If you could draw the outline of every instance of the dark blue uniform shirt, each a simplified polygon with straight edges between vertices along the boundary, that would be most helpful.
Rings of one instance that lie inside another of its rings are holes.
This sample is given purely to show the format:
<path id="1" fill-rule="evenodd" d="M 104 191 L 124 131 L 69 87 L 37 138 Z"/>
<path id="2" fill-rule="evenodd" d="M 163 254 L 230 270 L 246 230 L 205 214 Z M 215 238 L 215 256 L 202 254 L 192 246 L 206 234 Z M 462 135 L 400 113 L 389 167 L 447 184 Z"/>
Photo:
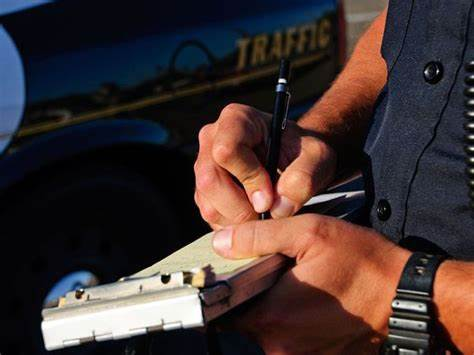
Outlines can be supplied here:
<path id="1" fill-rule="evenodd" d="M 371 205 L 370 217 L 373 227 L 396 242 L 415 241 L 415 245 L 427 244 L 439 247 L 455 258 L 474 259 L 474 220 L 469 204 L 464 145 L 464 100 L 465 76 L 464 63 L 474 59 L 474 14 L 471 0 L 390 0 L 382 51 L 389 73 L 387 84 L 380 95 L 365 148 L 368 159 L 366 177 Z"/>

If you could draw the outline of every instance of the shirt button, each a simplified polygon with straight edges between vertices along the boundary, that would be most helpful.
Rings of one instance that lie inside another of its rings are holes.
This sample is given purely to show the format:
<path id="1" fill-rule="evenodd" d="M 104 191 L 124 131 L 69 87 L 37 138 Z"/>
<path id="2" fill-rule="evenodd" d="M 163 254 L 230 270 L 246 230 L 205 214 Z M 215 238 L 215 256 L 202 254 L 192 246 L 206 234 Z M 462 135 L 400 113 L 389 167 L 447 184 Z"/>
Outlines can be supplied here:
<path id="1" fill-rule="evenodd" d="M 381 221 L 385 221 L 389 219 L 391 215 L 391 207 L 388 201 L 384 199 L 382 199 L 378 202 L 376 212 L 377 212 L 377 216 Z"/>
<path id="2" fill-rule="evenodd" d="M 442 79 L 443 75 L 443 67 L 441 63 L 439 62 L 430 62 L 425 66 L 423 74 L 424 76 L 425 81 L 431 84 L 435 84 L 439 82 Z"/>

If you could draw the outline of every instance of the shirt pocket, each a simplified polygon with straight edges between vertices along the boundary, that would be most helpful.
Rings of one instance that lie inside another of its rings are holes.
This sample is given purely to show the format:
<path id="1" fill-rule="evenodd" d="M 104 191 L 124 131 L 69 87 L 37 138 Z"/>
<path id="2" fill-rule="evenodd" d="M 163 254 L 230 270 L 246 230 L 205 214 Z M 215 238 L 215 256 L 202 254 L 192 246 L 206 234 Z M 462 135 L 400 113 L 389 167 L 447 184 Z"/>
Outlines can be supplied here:
<path id="1" fill-rule="evenodd" d="M 390 0 L 389 3 L 386 23 L 381 51 L 382 55 L 386 62 L 388 71 L 390 73 L 399 56 L 403 46 L 410 21 L 413 7 L 414 0 Z"/>
<path id="2" fill-rule="evenodd" d="M 379 95 L 375 104 L 374 112 L 368 130 L 368 134 L 365 142 L 364 149 L 365 153 L 371 156 L 373 152 L 375 146 L 380 137 L 382 127 L 385 116 L 385 112 L 387 107 L 387 101 L 388 89 L 387 84 L 382 90 Z"/>

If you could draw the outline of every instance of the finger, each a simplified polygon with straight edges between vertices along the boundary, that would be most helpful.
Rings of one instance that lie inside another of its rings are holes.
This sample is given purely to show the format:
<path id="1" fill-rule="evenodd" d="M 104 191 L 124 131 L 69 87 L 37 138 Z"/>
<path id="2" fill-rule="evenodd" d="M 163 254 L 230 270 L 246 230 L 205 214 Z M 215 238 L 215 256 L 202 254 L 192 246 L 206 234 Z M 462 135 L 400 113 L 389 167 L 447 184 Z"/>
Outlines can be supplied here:
<path id="1" fill-rule="evenodd" d="M 196 176 L 196 188 L 201 196 L 217 211 L 225 218 L 219 219 L 219 224 L 226 225 L 240 223 L 256 218 L 257 215 L 249 202 L 245 193 L 232 179 L 223 169 L 214 164 L 211 159 L 199 159 L 195 166 Z M 213 221 L 215 224 L 217 221 Z"/>
<path id="2" fill-rule="evenodd" d="M 329 183 L 328 179 L 334 174 L 335 166 L 335 160 L 331 158 L 333 154 L 328 146 L 320 143 L 313 138 L 309 137 L 303 137 L 301 147 L 301 152 L 297 158 L 283 171 L 277 183 L 275 201 L 272 207 L 271 212 L 273 218 L 282 218 L 291 216 L 295 213 L 312 197 Z"/>
<path id="3" fill-rule="evenodd" d="M 223 218 L 221 218 L 213 211 L 207 211 L 214 216 L 210 216 L 204 219 L 210 223 L 224 225 L 239 223 L 256 218 L 256 214 L 248 200 L 244 191 L 235 183 L 227 172 L 213 161 L 211 154 L 211 149 L 213 140 L 215 133 L 215 125 L 207 125 L 201 130 L 199 136 L 200 145 L 198 158 L 194 167 L 196 182 L 196 189 L 201 197 Z"/>
<path id="4" fill-rule="evenodd" d="M 246 258 L 271 254 L 280 253 L 293 258 L 298 258 L 305 253 L 308 248 L 321 236 L 327 233 L 327 226 L 328 217 L 308 214 L 285 219 L 260 221 L 254 221 L 239 225 L 228 227 L 216 232 L 213 237 L 213 247 L 217 253 L 224 257 L 234 259 Z"/>
<path id="5" fill-rule="evenodd" d="M 267 128 L 265 120 L 262 118 L 265 114 L 247 106 L 233 104 L 226 107 L 222 112 L 217 124 L 217 129 L 212 150 L 212 155 L 215 162 L 239 180 L 243 187 L 256 212 L 264 212 L 270 209 L 273 199 L 273 189 L 270 178 L 268 174 L 262 165 L 255 151 L 256 146 L 264 143 Z"/>
<path id="6" fill-rule="evenodd" d="M 196 189 L 194 196 L 195 202 L 199 209 L 200 213 L 202 217 L 210 226 L 214 230 L 219 230 L 223 228 L 226 224 L 222 222 L 226 219 L 204 198 L 204 197 L 200 195 Z"/>

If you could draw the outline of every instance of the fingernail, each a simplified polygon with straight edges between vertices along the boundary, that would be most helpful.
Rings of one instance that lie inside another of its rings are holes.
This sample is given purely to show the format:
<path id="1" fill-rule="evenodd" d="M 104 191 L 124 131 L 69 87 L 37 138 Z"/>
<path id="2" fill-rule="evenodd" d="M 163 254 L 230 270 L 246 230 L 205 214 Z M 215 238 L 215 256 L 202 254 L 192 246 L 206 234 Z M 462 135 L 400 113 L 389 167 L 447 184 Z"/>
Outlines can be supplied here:
<path id="1" fill-rule="evenodd" d="M 213 248 L 217 251 L 221 253 L 225 253 L 232 249 L 232 229 L 230 228 L 225 228 L 214 233 L 213 239 L 212 240 Z"/>
<path id="2" fill-rule="evenodd" d="M 291 216 L 293 213 L 295 208 L 295 204 L 290 200 L 284 196 L 280 196 L 279 198 L 278 196 L 271 210 L 271 215 L 275 218 L 282 218 Z"/>
<path id="3" fill-rule="evenodd" d="M 269 203 L 268 203 L 264 193 L 261 191 L 256 191 L 251 195 L 252 204 L 254 208 L 255 212 L 260 213 L 266 212 L 269 208 Z"/>

